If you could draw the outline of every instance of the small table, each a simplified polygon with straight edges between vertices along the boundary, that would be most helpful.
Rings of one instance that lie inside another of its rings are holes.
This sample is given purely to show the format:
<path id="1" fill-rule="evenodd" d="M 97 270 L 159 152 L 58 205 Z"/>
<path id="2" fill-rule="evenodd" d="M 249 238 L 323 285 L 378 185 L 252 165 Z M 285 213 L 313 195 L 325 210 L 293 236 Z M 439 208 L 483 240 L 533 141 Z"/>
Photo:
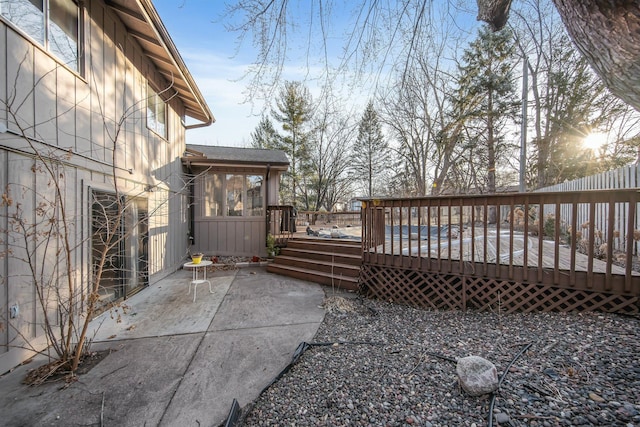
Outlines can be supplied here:
<path id="1" fill-rule="evenodd" d="M 197 287 L 199 284 L 208 283 L 210 291 L 210 293 L 214 293 L 212 289 L 212 285 L 210 281 L 206 277 L 207 267 L 213 264 L 213 261 L 204 260 L 199 263 L 188 262 L 183 265 L 184 268 L 192 269 L 192 279 L 189 284 L 188 294 L 190 294 L 192 284 L 194 288 L 194 295 L 193 302 L 195 302 L 196 298 Z M 199 268 L 202 268 L 203 274 L 203 279 L 198 279 L 199 274 L 198 273 Z"/>

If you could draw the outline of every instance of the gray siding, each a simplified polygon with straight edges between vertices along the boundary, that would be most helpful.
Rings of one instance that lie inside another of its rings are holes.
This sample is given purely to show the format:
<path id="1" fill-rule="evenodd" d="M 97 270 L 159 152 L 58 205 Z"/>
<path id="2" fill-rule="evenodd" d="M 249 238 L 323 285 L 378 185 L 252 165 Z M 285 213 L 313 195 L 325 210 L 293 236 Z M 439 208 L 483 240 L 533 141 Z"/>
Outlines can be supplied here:
<path id="1" fill-rule="evenodd" d="M 36 222 L 35 208 L 43 196 L 52 191 L 45 176 L 32 170 L 34 159 L 30 145 L 20 136 L 24 130 L 39 152 L 58 156 L 71 153 L 65 160 L 63 184 L 72 237 L 74 270 L 73 282 L 84 290 L 91 270 L 90 256 L 89 192 L 91 188 L 114 189 L 112 170 L 114 143 L 118 122 L 124 118 L 122 130 L 117 138 L 115 159 L 118 185 L 126 194 L 147 198 L 151 215 L 149 226 L 149 270 L 151 283 L 179 267 L 187 253 L 187 194 L 183 188 L 181 157 L 185 149 L 184 129 L 180 122 L 185 108 L 176 96 L 169 104 L 168 141 L 146 128 L 145 96 L 147 78 L 162 90 L 169 85 L 146 59 L 137 43 L 114 14 L 100 0 L 85 3 L 85 74 L 81 76 L 58 64 L 54 58 L 4 21 L 0 20 L 0 120 L 8 124 L 9 132 L 0 134 L 0 188 L 9 190 L 14 202 L 19 202 L 29 218 Z M 30 355 L 22 347 L 21 334 L 38 347 L 43 343 L 41 331 L 35 326 L 41 318 L 33 288 L 18 246 L 11 239 L 17 237 L 5 231 L 11 226 L 7 218 L 12 209 L 3 204 L 0 208 L 0 250 L 5 256 L 10 249 L 16 252 L 0 259 L 0 373 L 5 372 Z M 17 319 L 8 319 L 8 309 L 13 304 L 19 304 L 20 314 Z M 3 105 L 10 99 L 18 100 L 12 107 L 18 118 L 14 120 Z M 45 260 L 45 269 L 55 268 Z M 153 192 L 144 191 L 151 184 Z"/>
<path id="2" fill-rule="evenodd" d="M 262 216 L 250 217 L 209 217 L 204 215 L 204 208 L 203 204 L 205 193 L 203 182 L 205 176 L 199 175 L 195 179 L 194 198 L 194 222 L 193 226 L 194 244 L 190 251 L 199 252 L 212 256 L 266 256 L 265 240 L 266 236 L 266 205 Z M 278 193 L 280 178 L 280 172 L 273 169 L 268 183 L 269 187 L 267 205 L 278 205 Z M 219 172 L 230 173 L 234 172 L 264 174 L 264 169 L 252 169 L 246 166 L 242 166 L 235 168 L 227 166 L 221 169 L 214 168 L 208 172 L 213 173 Z M 202 174 L 207 173 L 203 168 L 194 172 Z"/>

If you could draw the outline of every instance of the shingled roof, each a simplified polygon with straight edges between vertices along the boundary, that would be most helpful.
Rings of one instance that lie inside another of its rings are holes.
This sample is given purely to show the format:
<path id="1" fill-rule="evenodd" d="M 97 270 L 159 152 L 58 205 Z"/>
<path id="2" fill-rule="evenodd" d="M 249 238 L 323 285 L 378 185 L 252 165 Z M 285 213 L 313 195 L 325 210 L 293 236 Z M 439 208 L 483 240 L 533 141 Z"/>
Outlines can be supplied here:
<path id="1" fill-rule="evenodd" d="M 285 153 L 280 150 L 214 146 L 187 144 L 185 155 L 182 159 L 183 163 L 198 164 L 242 165 L 269 165 L 272 167 L 283 167 L 286 169 L 289 165 L 289 161 Z"/>

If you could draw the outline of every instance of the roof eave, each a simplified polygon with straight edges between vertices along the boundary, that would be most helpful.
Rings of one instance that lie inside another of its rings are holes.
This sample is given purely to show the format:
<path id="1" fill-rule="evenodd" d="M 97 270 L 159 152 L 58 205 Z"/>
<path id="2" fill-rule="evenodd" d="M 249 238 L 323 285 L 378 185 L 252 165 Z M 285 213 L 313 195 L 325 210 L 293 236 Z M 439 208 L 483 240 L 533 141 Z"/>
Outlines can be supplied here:
<path id="1" fill-rule="evenodd" d="M 181 158 L 183 165 L 207 167 L 247 167 L 264 168 L 269 167 L 273 169 L 278 169 L 287 170 L 290 163 L 272 162 L 237 161 L 223 161 L 197 156 L 187 156 Z"/>
<path id="2" fill-rule="evenodd" d="M 120 16 L 127 29 L 138 41 L 142 47 L 145 55 L 154 63 L 160 73 L 164 75 L 173 85 L 184 105 L 186 115 L 202 122 L 192 126 L 207 126 L 215 122 L 215 118 L 209 108 L 193 77 L 188 69 L 155 8 L 150 0 L 120 1 L 122 0 L 106 0 L 105 3 Z M 137 23 L 142 22 L 147 24 L 142 31 L 132 28 L 131 22 Z M 157 52 L 152 52 L 151 49 L 145 49 L 145 43 L 155 48 Z M 133 6 L 138 10 L 132 10 Z"/>

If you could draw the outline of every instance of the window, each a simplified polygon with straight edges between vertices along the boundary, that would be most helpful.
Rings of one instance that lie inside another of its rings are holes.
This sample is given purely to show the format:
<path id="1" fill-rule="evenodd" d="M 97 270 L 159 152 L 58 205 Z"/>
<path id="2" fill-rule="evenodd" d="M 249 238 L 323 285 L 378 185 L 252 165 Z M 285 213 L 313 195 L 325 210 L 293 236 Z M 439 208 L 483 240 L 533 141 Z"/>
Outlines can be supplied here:
<path id="1" fill-rule="evenodd" d="M 165 139 L 167 138 L 166 127 L 166 106 L 164 101 L 156 91 L 147 83 L 147 127 Z"/>
<path id="2" fill-rule="evenodd" d="M 204 187 L 204 215 L 211 217 L 261 216 L 264 214 L 263 195 L 263 175 L 225 174 L 217 173 L 215 174 L 207 174 L 203 181 Z"/>
<path id="3" fill-rule="evenodd" d="M 226 174 L 226 189 L 227 211 L 227 216 L 243 216 L 243 210 L 244 206 L 243 201 L 244 186 L 243 179 L 243 175 L 236 175 Z"/>
<path id="4" fill-rule="evenodd" d="M 204 216 L 223 216 L 223 188 L 222 183 L 224 179 L 224 176 L 219 174 L 206 174 L 204 181 L 205 209 Z"/>
<path id="5" fill-rule="evenodd" d="M 246 214 L 249 216 L 259 216 L 263 215 L 263 194 L 262 189 L 263 177 L 260 175 L 248 175 L 246 178 Z"/>
<path id="6" fill-rule="evenodd" d="M 0 0 L 0 15 L 9 21 L 44 47 L 48 51 L 57 57 L 67 66 L 76 72 L 80 71 L 79 51 L 81 30 L 80 7 L 72 0 Z"/>

